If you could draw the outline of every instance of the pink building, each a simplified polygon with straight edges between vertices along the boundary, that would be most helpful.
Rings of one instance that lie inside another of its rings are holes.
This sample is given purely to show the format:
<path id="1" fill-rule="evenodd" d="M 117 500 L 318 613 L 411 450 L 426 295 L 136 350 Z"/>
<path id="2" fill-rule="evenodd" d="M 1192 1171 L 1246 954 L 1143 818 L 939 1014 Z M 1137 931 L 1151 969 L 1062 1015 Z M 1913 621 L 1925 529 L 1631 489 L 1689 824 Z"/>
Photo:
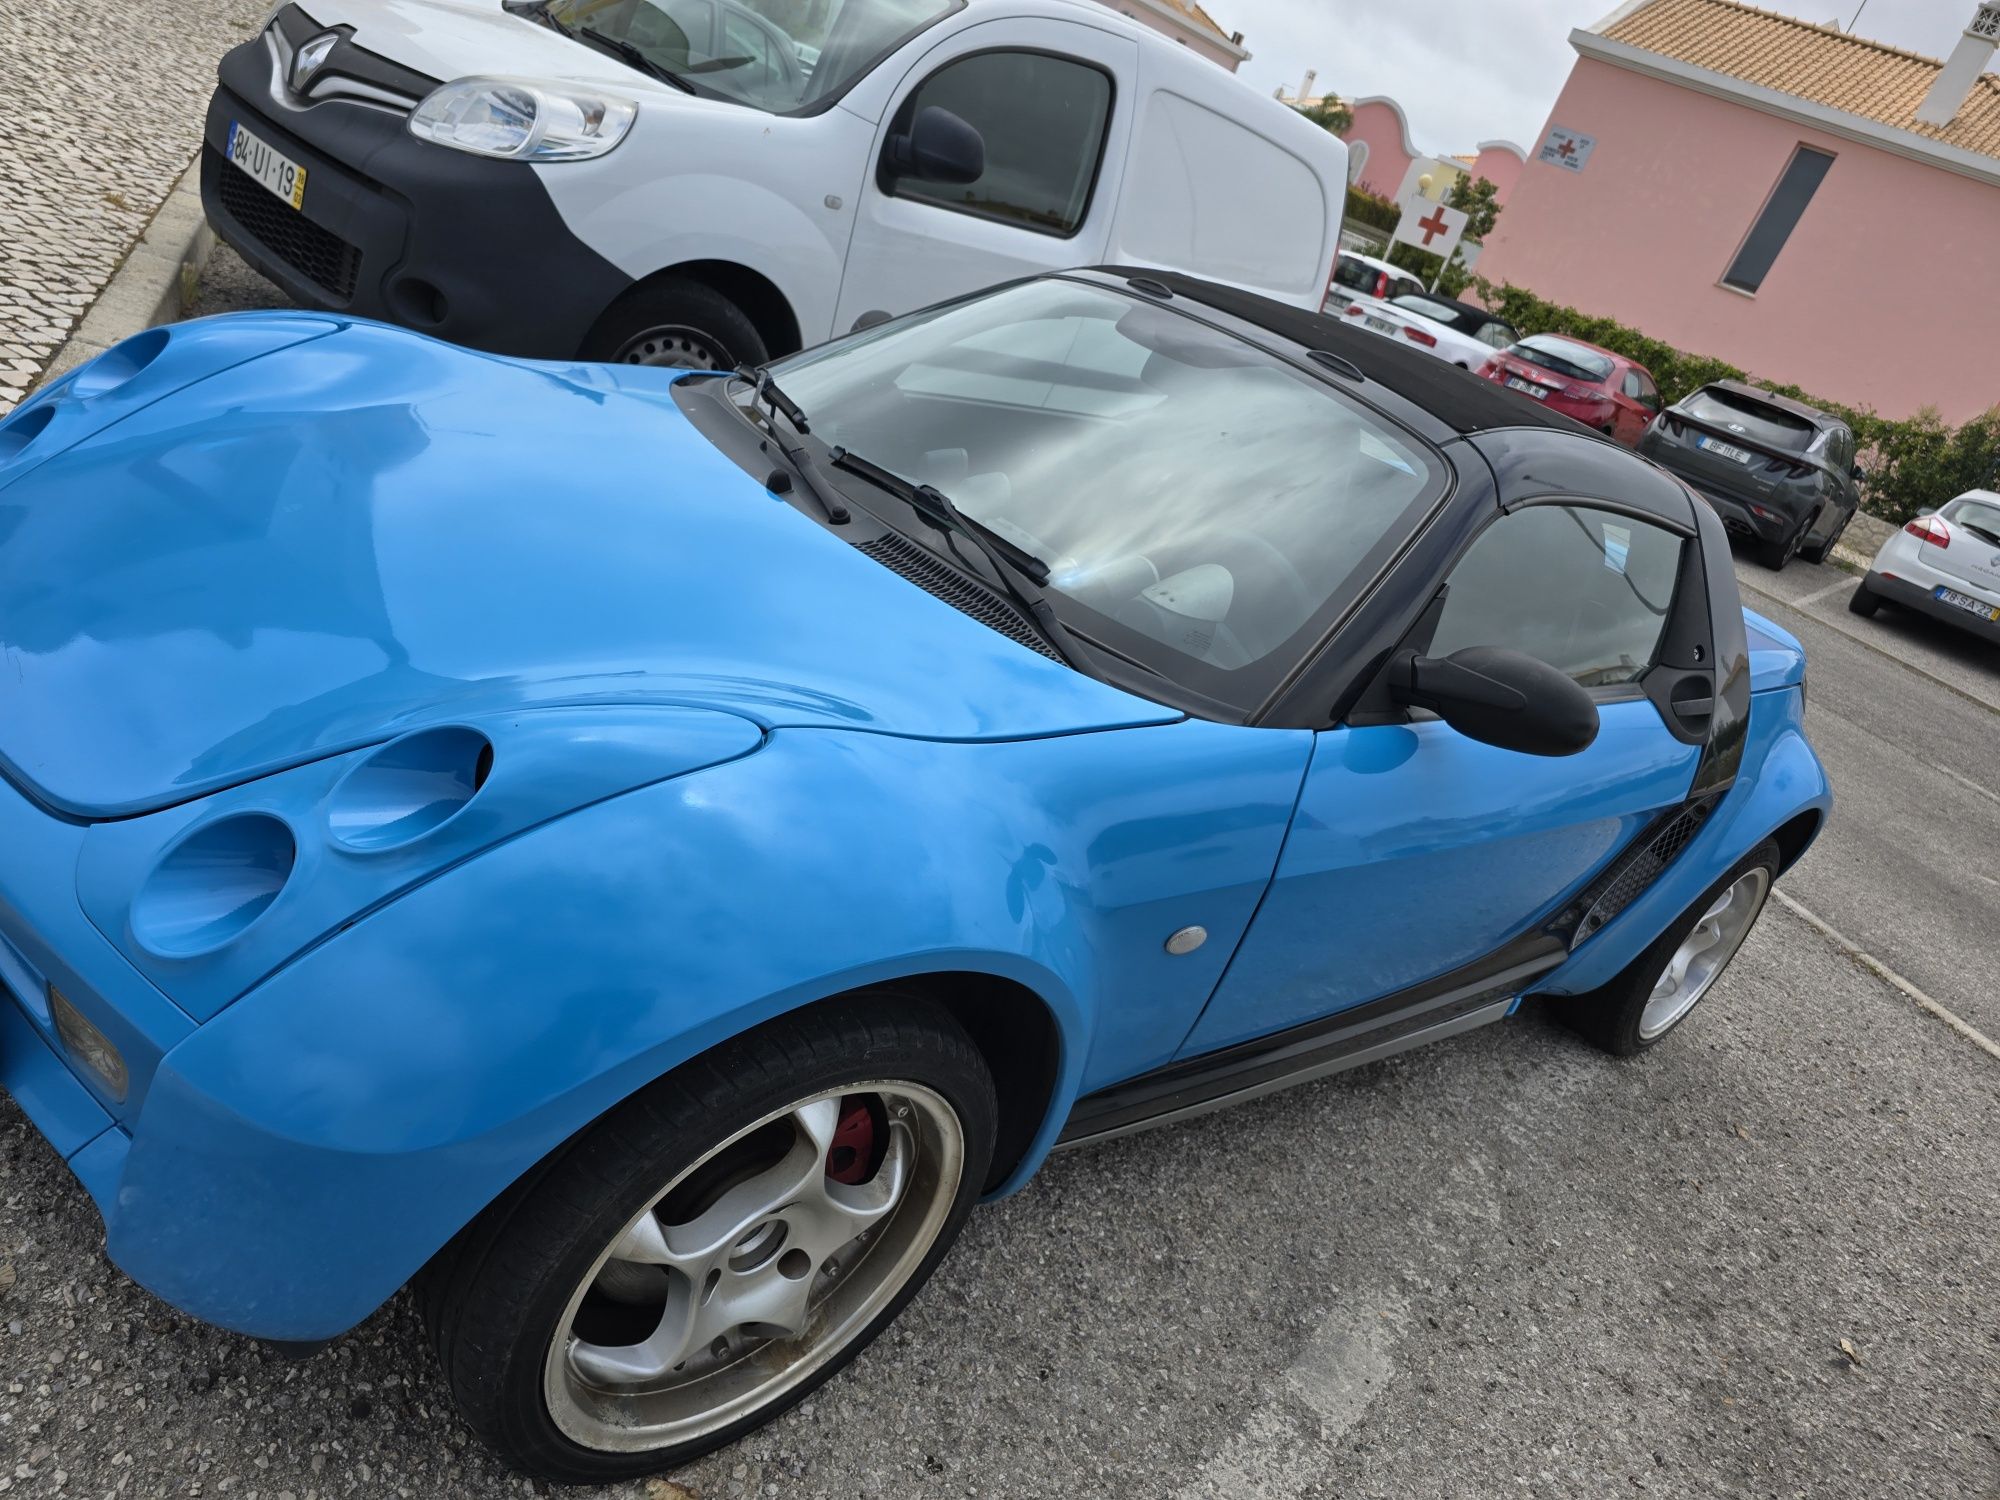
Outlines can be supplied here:
<path id="1" fill-rule="evenodd" d="M 1351 106 L 1354 122 L 1344 136 L 1354 159 L 1349 174 L 1358 187 L 1398 202 L 1427 174 L 1434 180 L 1429 196 L 1441 200 L 1460 176 L 1487 177 L 1497 185 L 1499 203 L 1505 204 L 1525 165 L 1525 152 L 1511 142 L 1496 140 L 1481 143 L 1474 155 L 1438 157 L 1424 153 L 1413 142 L 1405 113 L 1395 99 L 1379 96 L 1356 100 Z"/>
<path id="2" fill-rule="evenodd" d="M 1631 0 L 1596 28 L 1571 34 L 1579 60 L 1484 252 L 1479 274 L 1630 325 L 1683 349 L 1723 358 L 1763 378 L 1901 418 L 1928 404 L 1956 423 L 2000 403 L 2000 303 L 1980 278 L 2000 245 L 2000 79 L 1982 72 L 2000 32 L 2000 5 L 1981 6 L 1949 65 L 1726 0 Z"/>

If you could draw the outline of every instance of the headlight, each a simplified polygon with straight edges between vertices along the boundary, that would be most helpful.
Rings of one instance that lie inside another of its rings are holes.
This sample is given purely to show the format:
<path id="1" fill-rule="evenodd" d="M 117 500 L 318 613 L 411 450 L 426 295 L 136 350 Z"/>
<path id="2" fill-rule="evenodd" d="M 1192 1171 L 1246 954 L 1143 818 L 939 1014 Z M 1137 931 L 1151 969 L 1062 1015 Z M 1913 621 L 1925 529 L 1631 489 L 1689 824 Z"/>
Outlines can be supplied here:
<path id="1" fill-rule="evenodd" d="M 636 102 L 619 97 L 512 79 L 470 78 L 446 84 L 427 96 L 409 118 L 409 130 L 418 138 L 463 151 L 496 158 L 535 161 L 561 161 L 594 158 L 611 150 L 625 136 L 638 112 Z"/>

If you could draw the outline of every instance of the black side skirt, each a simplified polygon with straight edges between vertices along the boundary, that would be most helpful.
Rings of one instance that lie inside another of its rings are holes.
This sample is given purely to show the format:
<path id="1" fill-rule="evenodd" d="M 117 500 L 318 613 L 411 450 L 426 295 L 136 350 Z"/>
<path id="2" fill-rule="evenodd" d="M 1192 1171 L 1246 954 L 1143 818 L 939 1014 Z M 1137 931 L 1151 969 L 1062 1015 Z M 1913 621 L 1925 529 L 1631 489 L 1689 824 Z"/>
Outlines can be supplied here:
<path id="1" fill-rule="evenodd" d="M 1118 1135 L 1218 1108 L 1362 1064 L 1502 1018 L 1518 995 L 1567 959 L 1570 947 L 1561 937 L 1537 931 L 1479 961 L 1395 994 L 1265 1037 L 1253 1039 L 1195 1059 L 1172 1063 L 1078 1100 L 1058 1141 L 1058 1148 Z"/>

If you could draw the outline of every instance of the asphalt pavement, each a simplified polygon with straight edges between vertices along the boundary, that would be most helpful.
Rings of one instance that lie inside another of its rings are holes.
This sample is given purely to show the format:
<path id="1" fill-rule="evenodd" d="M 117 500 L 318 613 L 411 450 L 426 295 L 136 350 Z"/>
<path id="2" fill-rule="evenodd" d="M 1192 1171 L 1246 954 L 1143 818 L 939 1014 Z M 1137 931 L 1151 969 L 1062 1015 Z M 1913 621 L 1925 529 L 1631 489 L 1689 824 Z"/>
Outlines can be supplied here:
<path id="1" fill-rule="evenodd" d="M 2000 1060 L 1910 995 L 2000 1038 L 2000 653 L 1908 617 L 1847 615 L 1848 574 L 1800 563 L 1775 576 L 1744 562 L 1747 601 L 1802 637 L 1810 655 L 1809 731 L 1833 775 L 1837 814 L 1718 988 L 1670 1043 L 1629 1063 L 1605 1059 L 1538 1014 L 1184 1125 L 1057 1156 L 1025 1192 L 979 1212 L 933 1285 L 848 1373 L 775 1425 L 663 1482 L 610 1491 L 619 1497 L 824 1496 L 1167 1497 L 1171 1500 L 1332 1500 L 1336 1497 L 1983 1497 L 2000 1491 Z M 90 1200 L 9 1102 L 0 1102 L 0 1265 L 0 1438 L 0 1490 L 41 1495 L 499 1496 L 536 1488 L 497 1467 L 454 1419 L 406 1298 L 312 1360 L 293 1363 L 165 1309 L 107 1265 Z"/>

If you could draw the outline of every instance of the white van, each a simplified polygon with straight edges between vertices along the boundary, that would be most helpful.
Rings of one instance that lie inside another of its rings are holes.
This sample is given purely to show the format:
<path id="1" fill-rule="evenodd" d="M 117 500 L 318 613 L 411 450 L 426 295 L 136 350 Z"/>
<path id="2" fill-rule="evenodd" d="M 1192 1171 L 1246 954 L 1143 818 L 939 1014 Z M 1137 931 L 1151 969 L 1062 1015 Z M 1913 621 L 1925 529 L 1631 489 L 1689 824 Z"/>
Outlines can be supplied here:
<path id="1" fill-rule="evenodd" d="M 1008 278 L 1099 262 L 1178 269 L 1318 310 L 1337 249 L 1347 150 L 1335 137 L 1176 44 L 1086 0 L 300 0 L 280 6 L 258 37 L 225 55 L 206 123 L 201 177 L 206 211 L 221 236 L 301 303 L 391 320 L 492 351 L 712 368 L 756 361 Z"/>

